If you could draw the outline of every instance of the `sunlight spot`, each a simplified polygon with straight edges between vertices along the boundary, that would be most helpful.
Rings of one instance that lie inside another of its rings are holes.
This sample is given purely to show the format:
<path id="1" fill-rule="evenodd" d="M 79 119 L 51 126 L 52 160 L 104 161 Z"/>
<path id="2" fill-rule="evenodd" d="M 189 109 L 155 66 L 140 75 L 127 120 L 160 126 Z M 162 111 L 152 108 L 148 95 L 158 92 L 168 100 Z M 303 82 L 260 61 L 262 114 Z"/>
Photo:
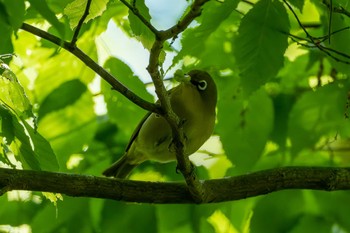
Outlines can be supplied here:
<path id="1" fill-rule="evenodd" d="M 213 227 L 214 228 L 216 233 L 239 233 L 239 231 L 234 227 L 230 221 L 220 210 L 216 210 L 207 220 Z"/>

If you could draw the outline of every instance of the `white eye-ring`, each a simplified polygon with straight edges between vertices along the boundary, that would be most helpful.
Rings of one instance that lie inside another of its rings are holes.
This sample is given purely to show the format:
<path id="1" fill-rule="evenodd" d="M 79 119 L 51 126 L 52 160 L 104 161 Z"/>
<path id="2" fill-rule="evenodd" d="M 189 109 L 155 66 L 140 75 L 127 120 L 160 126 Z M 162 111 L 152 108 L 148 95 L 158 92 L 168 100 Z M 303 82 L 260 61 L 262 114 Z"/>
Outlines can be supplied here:
<path id="1" fill-rule="evenodd" d="M 199 80 L 197 87 L 198 85 L 198 89 L 203 91 L 204 90 L 207 88 L 207 82 L 205 80 L 201 80 L 200 82 Z"/>

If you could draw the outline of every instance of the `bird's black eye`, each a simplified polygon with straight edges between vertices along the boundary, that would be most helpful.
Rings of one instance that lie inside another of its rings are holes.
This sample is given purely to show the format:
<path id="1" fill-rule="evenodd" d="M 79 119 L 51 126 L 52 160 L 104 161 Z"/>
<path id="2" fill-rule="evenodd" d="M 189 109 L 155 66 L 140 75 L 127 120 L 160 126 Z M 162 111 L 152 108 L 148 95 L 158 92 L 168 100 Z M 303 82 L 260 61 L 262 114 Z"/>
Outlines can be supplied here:
<path id="1" fill-rule="evenodd" d="M 207 82 L 204 80 L 200 80 L 202 81 L 199 81 L 197 85 L 198 89 L 203 91 L 204 90 L 207 88 Z"/>

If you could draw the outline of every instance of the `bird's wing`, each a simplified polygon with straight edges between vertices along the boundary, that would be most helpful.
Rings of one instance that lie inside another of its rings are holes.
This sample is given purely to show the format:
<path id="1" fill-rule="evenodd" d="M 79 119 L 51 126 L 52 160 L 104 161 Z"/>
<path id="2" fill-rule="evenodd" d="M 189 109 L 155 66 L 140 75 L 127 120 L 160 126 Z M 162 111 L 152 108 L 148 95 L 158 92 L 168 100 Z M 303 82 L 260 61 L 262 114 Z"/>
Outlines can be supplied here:
<path id="1" fill-rule="evenodd" d="M 138 135 L 140 130 L 142 126 L 146 120 L 152 113 L 153 112 L 148 112 L 139 123 L 135 129 L 126 147 L 125 151 L 127 152 L 130 148 L 133 142 Z"/>
<path id="2" fill-rule="evenodd" d="M 152 113 L 153 112 L 148 112 L 143 118 L 137 126 L 134 131 L 126 147 L 126 153 L 129 150 L 133 142 L 138 135 L 140 130 L 142 126 L 146 120 Z M 180 89 L 180 87 L 179 89 L 178 86 L 167 91 L 170 96 L 176 94 L 180 94 L 178 93 Z M 157 100 L 156 103 L 159 103 L 159 100 Z"/>

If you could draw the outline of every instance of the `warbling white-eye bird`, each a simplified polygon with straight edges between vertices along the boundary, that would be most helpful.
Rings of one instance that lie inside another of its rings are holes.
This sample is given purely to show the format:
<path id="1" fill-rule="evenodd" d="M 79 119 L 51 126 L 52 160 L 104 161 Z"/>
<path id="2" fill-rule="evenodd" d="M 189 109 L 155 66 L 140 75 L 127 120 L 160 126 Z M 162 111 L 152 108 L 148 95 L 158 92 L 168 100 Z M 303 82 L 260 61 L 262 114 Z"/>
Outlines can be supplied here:
<path id="1" fill-rule="evenodd" d="M 215 123 L 217 95 L 217 91 L 216 86 L 212 78 L 207 72 L 198 70 L 192 70 L 187 75 L 187 79 L 177 86 L 168 91 L 171 106 L 173 110 L 183 122 L 183 128 L 185 139 L 185 149 L 184 154 L 188 156 L 197 151 L 212 134 Z M 163 163 L 176 160 L 174 149 L 172 149 L 172 132 L 167 120 L 158 114 L 149 112 L 141 121 L 135 130 L 126 148 L 124 155 L 116 162 L 103 172 L 103 175 L 110 177 L 113 176 L 117 178 L 127 178 L 132 169 L 145 161 L 150 160 Z"/>

